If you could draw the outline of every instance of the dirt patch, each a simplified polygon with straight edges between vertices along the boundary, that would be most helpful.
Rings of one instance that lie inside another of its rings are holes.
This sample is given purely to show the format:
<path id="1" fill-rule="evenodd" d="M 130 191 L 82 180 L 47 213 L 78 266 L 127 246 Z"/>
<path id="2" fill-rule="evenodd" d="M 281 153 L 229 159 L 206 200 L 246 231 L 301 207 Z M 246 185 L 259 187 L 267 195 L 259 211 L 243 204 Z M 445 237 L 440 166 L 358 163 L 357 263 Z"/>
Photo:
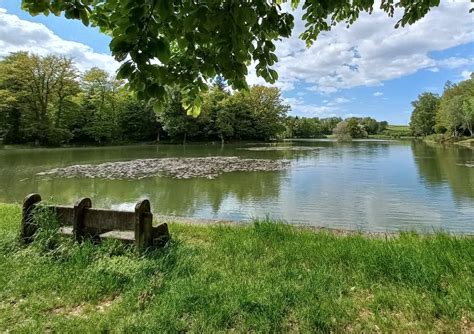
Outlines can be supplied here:
<path id="1" fill-rule="evenodd" d="M 105 312 L 108 308 L 118 301 L 119 297 L 112 297 L 110 298 L 106 298 L 100 301 L 95 305 L 83 303 L 71 307 L 69 306 L 61 306 L 63 307 L 58 306 L 51 310 L 51 313 L 58 315 L 75 317 L 82 316 L 88 312 L 92 311 L 102 313 L 100 312 Z"/>
<path id="2" fill-rule="evenodd" d="M 203 158 L 173 158 L 151 159 L 143 159 L 119 162 L 110 162 L 99 164 L 74 165 L 62 168 L 57 168 L 44 172 L 38 173 L 39 176 L 55 176 L 71 178 L 76 177 L 116 179 L 139 179 L 156 176 L 164 176 L 181 179 L 188 179 L 198 177 L 213 179 L 223 173 L 239 171 L 249 172 L 256 171 L 276 171 L 288 168 L 291 163 L 287 160 L 255 159 L 244 159 L 237 157 L 205 157 Z"/>

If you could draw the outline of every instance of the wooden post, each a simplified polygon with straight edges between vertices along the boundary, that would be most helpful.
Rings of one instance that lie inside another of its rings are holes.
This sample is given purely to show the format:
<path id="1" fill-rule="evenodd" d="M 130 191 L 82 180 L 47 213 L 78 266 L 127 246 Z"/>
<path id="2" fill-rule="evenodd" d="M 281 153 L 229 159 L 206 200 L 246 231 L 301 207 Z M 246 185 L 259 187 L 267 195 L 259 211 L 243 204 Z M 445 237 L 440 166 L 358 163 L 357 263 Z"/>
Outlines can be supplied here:
<path id="1" fill-rule="evenodd" d="M 87 198 L 82 198 L 76 202 L 74 206 L 73 223 L 73 232 L 74 238 L 78 241 L 82 241 L 82 240 L 84 236 L 84 211 L 87 209 L 92 207 L 91 199 Z"/>
<path id="2" fill-rule="evenodd" d="M 33 242 L 33 237 L 37 227 L 34 221 L 33 215 L 32 214 L 35 207 L 37 203 L 41 202 L 41 195 L 33 193 L 25 197 L 22 208 L 22 222 L 20 235 L 21 241 L 26 244 Z"/>
<path id="3" fill-rule="evenodd" d="M 135 245 L 138 251 L 142 251 L 147 248 L 151 246 L 153 241 L 152 230 L 152 220 L 151 215 L 147 215 L 144 213 L 151 213 L 150 202 L 146 199 L 137 203 L 135 207 Z"/>
<path id="4" fill-rule="evenodd" d="M 162 224 L 152 228 L 153 230 L 153 245 L 157 247 L 161 247 L 165 246 L 168 241 L 170 240 L 170 236 L 168 226 L 166 222 Z"/>

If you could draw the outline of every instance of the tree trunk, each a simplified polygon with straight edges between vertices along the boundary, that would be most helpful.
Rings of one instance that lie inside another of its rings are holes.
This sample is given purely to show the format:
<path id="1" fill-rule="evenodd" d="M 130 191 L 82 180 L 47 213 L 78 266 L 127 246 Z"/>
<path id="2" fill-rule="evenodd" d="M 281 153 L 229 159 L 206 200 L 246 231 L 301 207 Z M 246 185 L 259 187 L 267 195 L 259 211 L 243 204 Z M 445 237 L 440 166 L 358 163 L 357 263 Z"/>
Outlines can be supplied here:
<path id="1" fill-rule="evenodd" d="M 59 128 L 60 126 L 60 122 L 62 114 L 63 106 L 63 98 L 60 98 L 59 102 L 57 115 L 56 120 L 56 127 Z"/>
<path id="2" fill-rule="evenodd" d="M 183 145 L 186 144 L 186 138 L 187 136 L 186 131 L 183 136 Z"/>

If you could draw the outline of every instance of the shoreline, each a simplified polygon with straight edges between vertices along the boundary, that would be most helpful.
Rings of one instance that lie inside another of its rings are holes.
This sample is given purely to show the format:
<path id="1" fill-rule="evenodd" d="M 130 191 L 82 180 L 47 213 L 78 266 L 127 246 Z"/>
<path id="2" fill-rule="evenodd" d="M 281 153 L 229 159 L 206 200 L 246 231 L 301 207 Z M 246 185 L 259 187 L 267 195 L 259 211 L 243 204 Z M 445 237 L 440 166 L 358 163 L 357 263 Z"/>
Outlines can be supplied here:
<path id="1" fill-rule="evenodd" d="M 298 230 L 309 231 L 316 233 L 328 233 L 332 235 L 344 237 L 349 236 L 362 236 L 375 239 L 399 237 L 401 234 L 414 233 L 420 236 L 430 236 L 439 233 L 454 237 L 474 238 L 474 233 L 456 232 L 440 230 L 427 233 L 415 230 L 383 231 L 366 231 L 358 229 L 350 229 L 336 228 L 318 225 L 302 224 L 293 224 L 284 220 L 274 219 L 269 219 L 276 224 L 281 224 L 290 226 Z M 229 226 L 239 228 L 247 227 L 252 224 L 254 220 L 263 220 L 258 218 L 238 221 L 239 220 L 212 219 L 193 217 L 189 217 L 162 215 L 155 214 L 154 212 L 154 223 L 170 223 L 183 225 L 207 227 L 220 226 Z"/>
<path id="2" fill-rule="evenodd" d="M 250 226 L 256 221 L 268 221 L 274 224 L 280 224 L 301 231 L 308 231 L 316 234 L 321 233 L 326 233 L 331 235 L 343 237 L 362 236 L 371 239 L 378 239 L 395 238 L 399 237 L 403 234 L 412 233 L 422 237 L 429 237 L 438 234 L 444 234 L 451 237 L 457 237 L 474 239 L 474 233 L 464 232 L 457 232 L 442 230 L 429 230 L 432 232 L 426 232 L 414 230 L 382 231 L 369 231 L 358 229 L 348 229 L 331 227 L 319 225 L 303 224 L 296 224 L 280 219 L 267 219 L 263 217 L 243 220 L 219 219 L 180 216 L 164 215 L 153 212 L 153 225 L 156 226 L 163 223 L 194 227 L 223 227 L 246 228 Z M 0 208 L 5 207 L 20 209 L 22 205 L 15 203 L 0 203 Z"/>

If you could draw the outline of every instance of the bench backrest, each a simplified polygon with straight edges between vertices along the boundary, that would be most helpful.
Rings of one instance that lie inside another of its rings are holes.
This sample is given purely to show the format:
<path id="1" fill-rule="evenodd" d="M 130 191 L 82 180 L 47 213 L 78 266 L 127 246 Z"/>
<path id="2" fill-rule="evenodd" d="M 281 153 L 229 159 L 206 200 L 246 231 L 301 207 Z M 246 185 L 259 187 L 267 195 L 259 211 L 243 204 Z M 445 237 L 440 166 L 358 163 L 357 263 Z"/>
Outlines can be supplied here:
<path id="1" fill-rule="evenodd" d="M 82 198 L 76 202 L 73 207 L 63 206 L 45 205 L 44 207 L 51 209 L 56 215 L 59 222 L 60 226 L 71 226 L 73 229 L 73 236 L 79 241 L 86 237 L 99 237 L 101 234 L 112 231 L 134 231 L 136 247 L 145 248 L 153 245 L 156 238 L 162 237 L 169 238 L 167 225 L 163 224 L 157 227 L 153 227 L 153 214 L 151 213 L 150 202 L 146 199 L 137 203 L 133 212 L 101 209 L 92 208 L 92 201 L 88 198 Z M 21 238 L 23 242 L 27 243 L 31 242 L 36 230 L 33 213 L 34 209 L 41 204 L 41 196 L 38 194 L 30 194 L 25 199 L 23 205 L 23 212 L 21 234 Z"/>

